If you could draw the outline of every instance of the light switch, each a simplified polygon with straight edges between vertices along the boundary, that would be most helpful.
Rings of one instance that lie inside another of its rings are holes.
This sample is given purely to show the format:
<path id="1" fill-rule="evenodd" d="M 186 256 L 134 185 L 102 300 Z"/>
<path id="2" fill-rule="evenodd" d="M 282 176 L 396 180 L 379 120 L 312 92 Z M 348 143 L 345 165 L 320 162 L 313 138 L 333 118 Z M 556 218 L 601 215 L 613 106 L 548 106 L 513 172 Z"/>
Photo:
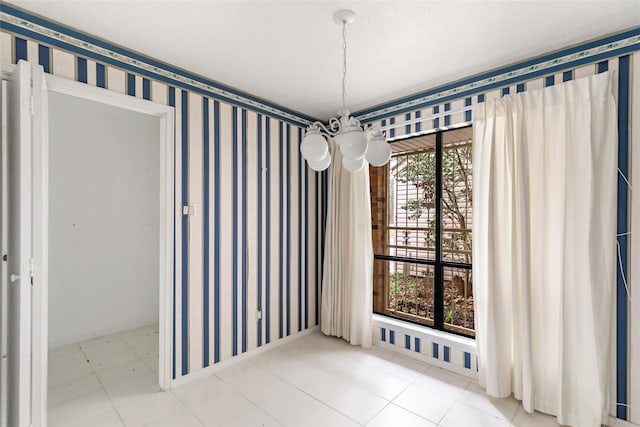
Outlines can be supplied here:
<path id="1" fill-rule="evenodd" d="M 184 206 L 183 207 L 183 215 L 191 216 L 195 216 L 196 214 L 196 204 L 194 203 Z"/>

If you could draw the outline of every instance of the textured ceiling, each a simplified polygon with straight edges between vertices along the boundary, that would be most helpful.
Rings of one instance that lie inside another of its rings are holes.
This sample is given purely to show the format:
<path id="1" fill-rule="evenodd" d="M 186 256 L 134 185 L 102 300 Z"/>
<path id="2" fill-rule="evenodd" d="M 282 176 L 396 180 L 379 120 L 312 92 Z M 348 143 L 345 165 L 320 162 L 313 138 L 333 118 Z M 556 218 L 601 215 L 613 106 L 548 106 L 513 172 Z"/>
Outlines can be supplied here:
<path id="1" fill-rule="evenodd" d="M 491 69 L 636 26 L 640 23 L 640 1 L 340 1 L 109 1 L 33 1 L 11 0 L 10 3 L 70 26 L 284 106 L 315 117 L 325 119 L 335 114 L 341 105 L 341 31 L 331 18 L 337 9 L 348 8 L 358 13 L 357 21 L 348 26 L 348 48 L 347 105 L 355 111 Z"/>

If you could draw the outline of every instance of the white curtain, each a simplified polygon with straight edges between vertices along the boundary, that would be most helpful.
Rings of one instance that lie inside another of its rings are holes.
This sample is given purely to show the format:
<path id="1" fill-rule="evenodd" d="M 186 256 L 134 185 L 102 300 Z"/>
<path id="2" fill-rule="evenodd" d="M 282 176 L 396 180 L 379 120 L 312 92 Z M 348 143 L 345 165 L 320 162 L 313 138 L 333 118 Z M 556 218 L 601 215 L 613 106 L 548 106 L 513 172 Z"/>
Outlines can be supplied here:
<path id="1" fill-rule="evenodd" d="M 339 149 L 331 143 L 332 161 L 329 171 L 328 206 L 322 286 L 321 329 L 324 334 L 343 338 L 354 345 L 361 345 L 366 348 L 370 347 L 372 342 L 372 293 L 373 255 L 371 225 L 369 174 L 367 163 L 359 172 L 351 173 L 343 169 Z"/>
<path id="2" fill-rule="evenodd" d="M 616 270 L 616 237 L 617 119 L 610 72 L 538 90 L 509 96 L 479 105 L 474 110 L 474 206 L 473 243 L 477 341 L 479 364 L 479 381 L 489 395 L 503 397 L 513 394 L 530 413 L 535 409 L 557 416 L 559 423 L 582 427 L 599 426 L 608 419 L 610 347 L 614 343 L 611 332 Z"/>

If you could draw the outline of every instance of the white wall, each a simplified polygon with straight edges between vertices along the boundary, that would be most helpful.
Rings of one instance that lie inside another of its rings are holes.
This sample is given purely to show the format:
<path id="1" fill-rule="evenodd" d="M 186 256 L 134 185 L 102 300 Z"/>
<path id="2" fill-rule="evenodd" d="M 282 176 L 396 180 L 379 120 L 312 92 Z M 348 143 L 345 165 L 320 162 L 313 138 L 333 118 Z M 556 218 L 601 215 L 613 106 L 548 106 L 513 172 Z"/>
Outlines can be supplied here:
<path id="1" fill-rule="evenodd" d="M 50 93 L 50 169 L 49 316 L 49 347 L 53 348 L 81 340 L 158 322 L 159 192 L 159 119 L 153 117 L 60 94 Z"/>

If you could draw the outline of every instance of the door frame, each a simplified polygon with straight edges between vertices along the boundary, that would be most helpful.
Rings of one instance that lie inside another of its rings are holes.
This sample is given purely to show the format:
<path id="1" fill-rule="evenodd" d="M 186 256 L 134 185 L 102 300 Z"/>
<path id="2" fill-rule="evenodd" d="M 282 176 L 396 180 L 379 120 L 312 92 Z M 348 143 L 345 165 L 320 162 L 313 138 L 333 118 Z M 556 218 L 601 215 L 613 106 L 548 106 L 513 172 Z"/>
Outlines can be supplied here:
<path id="1" fill-rule="evenodd" d="M 41 66 L 34 66 L 39 69 L 34 75 L 44 75 L 44 80 L 36 77 L 32 83 L 32 91 L 44 91 L 40 105 L 35 105 L 33 129 L 37 136 L 33 138 L 33 151 L 34 165 L 42 165 L 33 170 L 34 189 L 41 194 L 34 194 L 33 221 L 33 232 L 36 237 L 34 243 L 34 280 L 32 312 L 34 349 L 32 363 L 32 420 L 46 420 L 47 400 L 48 332 L 48 217 L 48 127 L 47 92 L 53 92 L 99 103 L 159 118 L 160 149 L 159 182 L 159 300 L 159 385 L 162 390 L 170 390 L 172 383 L 172 333 L 174 326 L 172 312 L 173 296 L 175 199 L 174 192 L 175 172 L 174 168 L 175 134 L 175 113 L 173 107 L 44 73 Z M 0 73 L 4 78 L 13 71 L 15 65 L 1 62 Z"/>
<path id="2" fill-rule="evenodd" d="M 172 290 L 173 272 L 174 240 L 173 236 L 174 218 L 174 108 L 149 101 L 47 74 L 46 81 L 48 91 L 75 97 L 153 116 L 160 119 L 160 173 L 159 240 L 159 385 L 162 390 L 167 390 L 171 388 L 171 365 L 172 359 L 171 342 L 173 322 L 172 316 L 173 294 Z"/>

